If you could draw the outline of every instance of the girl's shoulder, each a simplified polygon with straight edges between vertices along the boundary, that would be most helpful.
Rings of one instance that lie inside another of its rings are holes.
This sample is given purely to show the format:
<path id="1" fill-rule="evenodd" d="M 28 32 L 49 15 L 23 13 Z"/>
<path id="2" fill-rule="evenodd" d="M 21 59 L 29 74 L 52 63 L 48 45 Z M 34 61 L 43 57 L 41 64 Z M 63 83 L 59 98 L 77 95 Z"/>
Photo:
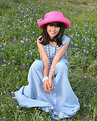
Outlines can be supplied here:
<path id="1" fill-rule="evenodd" d="M 62 38 L 62 43 L 63 45 L 67 43 L 70 39 L 70 38 L 65 35 L 63 35 Z"/>

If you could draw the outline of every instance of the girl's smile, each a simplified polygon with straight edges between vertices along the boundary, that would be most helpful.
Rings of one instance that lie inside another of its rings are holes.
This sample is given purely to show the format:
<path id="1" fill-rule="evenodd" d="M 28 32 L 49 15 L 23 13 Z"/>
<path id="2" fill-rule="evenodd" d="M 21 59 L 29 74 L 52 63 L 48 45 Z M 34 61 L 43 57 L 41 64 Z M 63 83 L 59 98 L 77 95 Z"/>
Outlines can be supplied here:
<path id="1" fill-rule="evenodd" d="M 47 33 L 48 33 L 50 38 L 52 39 L 59 33 L 60 29 L 60 27 L 50 26 L 52 25 L 47 25 Z"/>

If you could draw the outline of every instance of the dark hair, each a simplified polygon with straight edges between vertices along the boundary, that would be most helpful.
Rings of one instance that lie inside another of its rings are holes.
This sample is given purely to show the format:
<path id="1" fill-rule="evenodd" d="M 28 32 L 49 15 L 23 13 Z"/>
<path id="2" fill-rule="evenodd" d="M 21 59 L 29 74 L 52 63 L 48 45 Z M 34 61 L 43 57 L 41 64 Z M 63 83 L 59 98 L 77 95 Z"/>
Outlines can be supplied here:
<path id="1" fill-rule="evenodd" d="M 45 45 L 49 44 L 50 40 L 51 41 L 57 42 L 57 45 L 60 46 L 62 45 L 62 41 L 61 40 L 64 33 L 65 27 L 64 28 L 65 24 L 64 23 L 58 22 L 54 22 L 46 24 L 45 23 L 44 28 L 42 34 L 42 38 L 43 38 L 41 42 L 41 44 Z M 52 41 L 47 32 L 47 25 L 58 27 L 60 27 L 60 31 L 59 32 L 53 39 Z"/>

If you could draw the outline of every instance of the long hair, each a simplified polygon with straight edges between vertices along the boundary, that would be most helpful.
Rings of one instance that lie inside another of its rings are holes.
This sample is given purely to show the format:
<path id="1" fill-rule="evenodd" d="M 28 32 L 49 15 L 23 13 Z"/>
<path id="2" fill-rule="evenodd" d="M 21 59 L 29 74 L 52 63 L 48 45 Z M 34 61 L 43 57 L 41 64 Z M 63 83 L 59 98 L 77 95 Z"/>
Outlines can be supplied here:
<path id="1" fill-rule="evenodd" d="M 65 29 L 65 26 L 64 28 L 65 24 L 64 23 L 58 22 L 54 22 L 46 24 L 45 23 L 44 28 L 42 34 L 42 41 L 40 43 L 44 45 L 50 44 L 48 43 L 51 41 L 56 42 L 58 46 L 61 46 L 62 44 L 62 37 L 64 33 Z M 58 27 L 60 27 L 60 31 L 59 32 L 53 39 L 54 40 L 50 40 L 52 39 L 50 38 L 48 33 L 47 32 L 47 25 Z"/>

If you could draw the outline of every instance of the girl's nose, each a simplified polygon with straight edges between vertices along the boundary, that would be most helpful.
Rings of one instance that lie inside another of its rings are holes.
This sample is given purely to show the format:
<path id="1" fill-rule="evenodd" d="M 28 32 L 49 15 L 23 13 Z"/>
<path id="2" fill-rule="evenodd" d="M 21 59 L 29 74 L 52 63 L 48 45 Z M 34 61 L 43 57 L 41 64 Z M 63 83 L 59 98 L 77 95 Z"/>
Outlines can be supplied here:
<path id="1" fill-rule="evenodd" d="M 52 26 L 52 29 L 55 30 L 55 26 Z"/>

